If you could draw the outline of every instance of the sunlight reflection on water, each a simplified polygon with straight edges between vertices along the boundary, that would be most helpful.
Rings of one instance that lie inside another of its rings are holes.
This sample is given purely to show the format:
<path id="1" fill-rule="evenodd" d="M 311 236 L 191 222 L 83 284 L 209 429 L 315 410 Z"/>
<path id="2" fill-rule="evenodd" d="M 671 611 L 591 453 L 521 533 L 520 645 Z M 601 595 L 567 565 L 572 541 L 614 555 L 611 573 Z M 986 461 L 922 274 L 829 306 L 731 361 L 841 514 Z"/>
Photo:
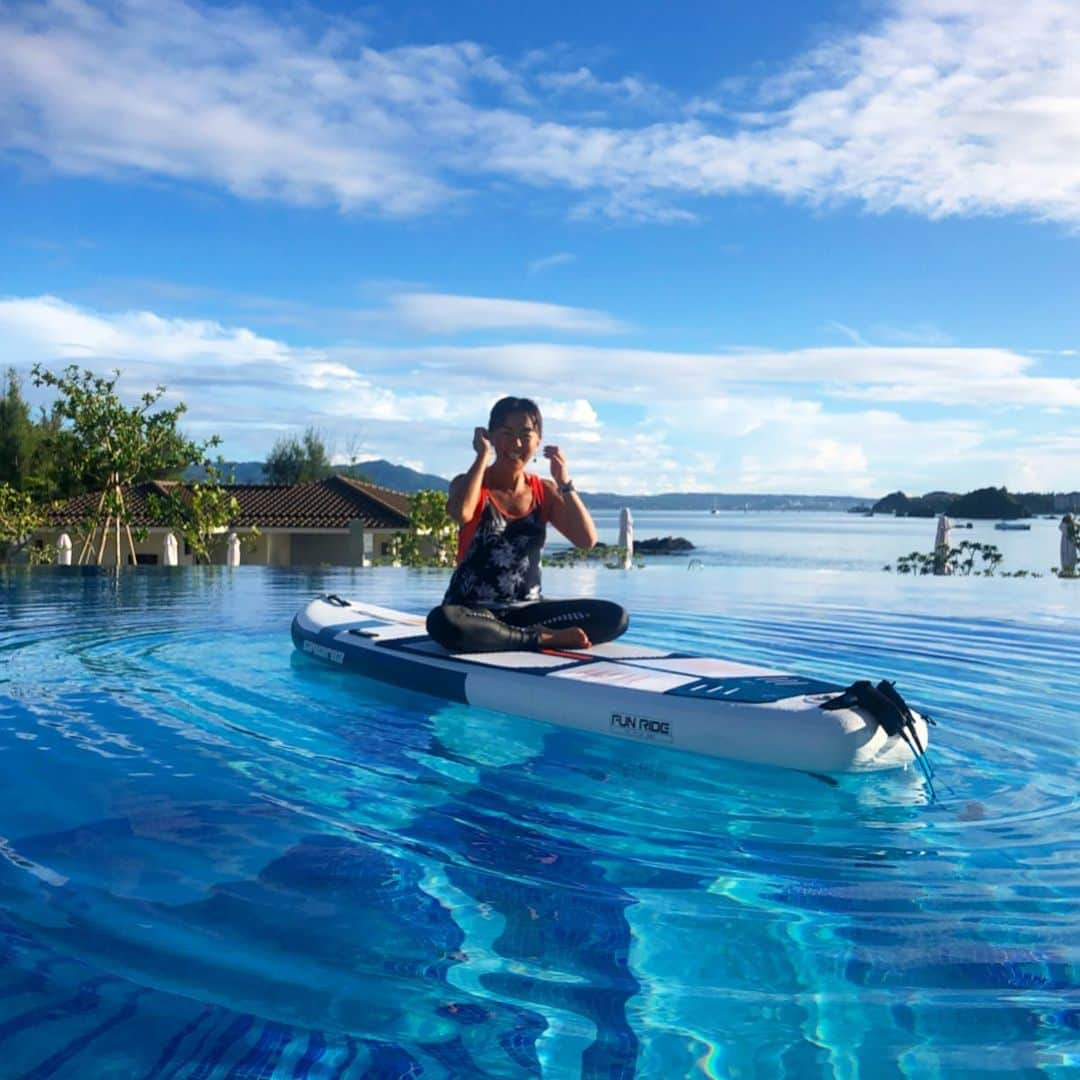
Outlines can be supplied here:
<path id="1" fill-rule="evenodd" d="M 420 612 L 440 598 L 446 574 L 391 570 L 144 570 L 121 577 L 72 569 L 5 572 L 6 624 L 0 639 L 0 754 L 10 786 L 0 811 L 0 1042 L 15 1071 L 67 1076 L 400 1075 L 625 1075 L 924 1075 L 992 1068 L 1065 1075 L 1078 1046 L 1076 717 L 1080 711 L 1080 618 L 1071 581 L 903 580 L 885 574 L 650 566 L 646 571 L 549 570 L 548 595 L 605 594 L 631 608 L 636 640 L 838 678 L 889 677 L 940 721 L 931 750 L 940 784 L 936 803 L 915 771 L 840 779 L 834 788 L 807 776 L 630 745 L 388 689 L 312 664 L 292 651 L 287 622 L 309 596 L 325 590 Z"/>

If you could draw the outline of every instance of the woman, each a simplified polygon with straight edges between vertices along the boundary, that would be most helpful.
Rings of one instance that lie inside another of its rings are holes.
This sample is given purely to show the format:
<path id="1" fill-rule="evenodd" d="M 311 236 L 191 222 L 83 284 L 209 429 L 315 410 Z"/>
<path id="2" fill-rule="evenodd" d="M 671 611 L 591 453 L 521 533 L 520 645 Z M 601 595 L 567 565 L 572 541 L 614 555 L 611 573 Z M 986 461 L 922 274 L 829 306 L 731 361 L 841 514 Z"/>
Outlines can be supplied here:
<path id="1" fill-rule="evenodd" d="M 543 454 L 550 462 L 552 481 L 525 472 L 539 449 L 543 421 L 537 404 L 526 398 L 506 397 L 493 405 L 487 428 L 476 428 L 473 437 L 474 461 L 467 473 L 454 477 L 449 489 L 448 512 L 460 525 L 457 566 L 441 606 L 428 613 L 427 628 L 432 638 L 451 652 L 468 652 L 557 648 L 583 649 L 617 637 L 627 629 L 628 615 L 618 604 L 601 600 L 544 601 L 540 596 L 540 560 L 548 521 L 577 547 L 592 548 L 598 541 L 595 526 L 571 479 L 566 459 L 558 446 L 544 446 Z M 488 465 L 493 448 L 496 460 Z"/>

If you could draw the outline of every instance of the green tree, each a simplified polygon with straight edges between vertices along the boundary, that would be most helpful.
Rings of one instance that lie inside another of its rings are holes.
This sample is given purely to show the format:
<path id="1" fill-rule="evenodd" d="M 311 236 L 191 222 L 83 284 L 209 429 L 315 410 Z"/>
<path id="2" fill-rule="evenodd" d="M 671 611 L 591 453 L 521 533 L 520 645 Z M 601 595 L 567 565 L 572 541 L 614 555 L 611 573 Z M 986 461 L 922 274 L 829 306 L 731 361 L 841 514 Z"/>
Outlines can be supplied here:
<path id="1" fill-rule="evenodd" d="M 44 512 L 34 501 L 30 493 L 19 490 L 10 483 L 0 481 L 0 557 L 6 561 L 18 554 L 31 540 L 33 532 L 44 523 Z"/>
<path id="2" fill-rule="evenodd" d="M 125 486 L 179 474 L 192 465 L 207 464 L 207 451 L 220 442 L 216 436 L 204 442 L 191 441 L 177 428 L 186 407 L 182 402 L 172 408 L 157 408 L 166 388 L 161 386 L 140 396 L 137 404 L 127 407 L 115 392 L 120 372 L 106 378 L 72 364 L 58 374 L 35 364 L 32 373 L 35 386 L 48 386 L 57 392 L 52 414 L 58 419 L 57 438 L 62 438 L 71 455 L 73 479 L 87 490 L 101 490 L 100 500 L 83 525 L 83 544 L 77 561 L 102 563 L 107 543 L 112 536 L 116 565 L 122 565 L 122 547 L 125 536 L 131 561 L 136 562 L 131 518 L 122 493 Z"/>
<path id="3" fill-rule="evenodd" d="M 0 483 L 7 484 L 20 491 L 30 488 L 31 473 L 39 452 L 42 435 L 32 419 L 30 405 L 21 397 L 22 382 L 14 368 L 9 368 L 7 372 L 7 385 L 0 399 Z"/>
<path id="4" fill-rule="evenodd" d="M 449 567 L 455 565 L 458 527 L 447 511 L 447 492 L 433 490 L 423 490 L 410 495 L 410 531 L 396 533 L 391 542 L 390 560 L 411 567 Z"/>
<path id="5" fill-rule="evenodd" d="M 208 564 L 211 560 L 211 551 L 222 539 L 222 531 L 239 516 L 241 508 L 237 499 L 222 483 L 223 478 L 218 465 L 204 461 L 205 478 L 189 484 L 173 486 L 164 497 L 153 495 L 148 499 L 153 516 L 177 531 L 198 562 Z M 256 529 L 244 539 L 252 539 L 259 534 Z"/>
<path id="6" fill-rule="evenodd" d="M 302 440 L 295 437 L 282 437 L 275 442 L 264 465 L 264 473 L 269 484 L 296 484 L 320 480 L 330 475 L 332 468 L 325 446 L 317 430 L 310 426 L 304 433 Z"/>

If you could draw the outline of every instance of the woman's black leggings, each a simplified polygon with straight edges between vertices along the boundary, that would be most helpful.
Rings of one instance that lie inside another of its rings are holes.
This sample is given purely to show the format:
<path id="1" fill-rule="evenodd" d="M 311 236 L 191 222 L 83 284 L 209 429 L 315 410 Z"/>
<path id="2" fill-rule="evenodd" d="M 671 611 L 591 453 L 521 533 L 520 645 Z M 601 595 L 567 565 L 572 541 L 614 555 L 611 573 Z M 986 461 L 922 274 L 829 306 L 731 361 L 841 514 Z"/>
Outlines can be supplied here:
<path id="1" fill-rule="evenodd" d="M 443 605 L 432 610 L 427 617 L 427 631 L 435 641 L 451 652 L 479 652 L 538 649 L 540 627 L 552 630 L 580 626 L 593 644 L 614 640 L 626 631 L 629 620 L 627 611 L 614 602 L 598 599 L 576 600 L 545 600 L 492 610 L 454 605 Z"/>

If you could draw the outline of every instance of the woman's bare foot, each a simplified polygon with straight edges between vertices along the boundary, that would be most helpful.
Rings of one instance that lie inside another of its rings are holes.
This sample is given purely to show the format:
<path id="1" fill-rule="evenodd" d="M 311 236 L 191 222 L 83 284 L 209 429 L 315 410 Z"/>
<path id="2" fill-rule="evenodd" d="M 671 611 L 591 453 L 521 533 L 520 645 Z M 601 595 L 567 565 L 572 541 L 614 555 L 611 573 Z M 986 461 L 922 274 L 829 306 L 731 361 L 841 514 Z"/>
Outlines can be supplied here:
<path id="1" fill-rule="evenodd" d="M 584 630 L 579 627 L 571 627 L 552 630 L 541 628 L 539 641 L 542 648 L 588 649 L 592 644 Z"/>

